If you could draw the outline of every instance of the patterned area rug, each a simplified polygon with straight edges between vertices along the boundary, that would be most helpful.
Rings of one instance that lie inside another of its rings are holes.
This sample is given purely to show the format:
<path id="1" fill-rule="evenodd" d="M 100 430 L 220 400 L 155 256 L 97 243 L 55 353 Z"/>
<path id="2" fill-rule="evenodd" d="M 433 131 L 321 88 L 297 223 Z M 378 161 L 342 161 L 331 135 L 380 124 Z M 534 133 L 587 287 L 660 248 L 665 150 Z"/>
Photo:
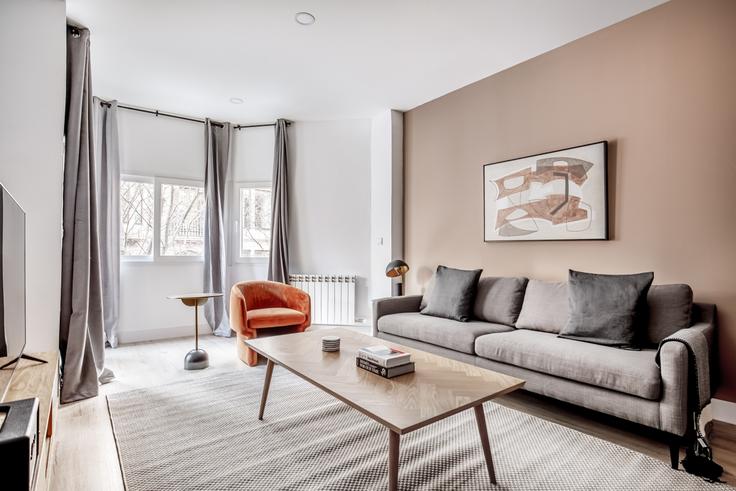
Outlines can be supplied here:
<path id="1" fill-rule="evenodd" d="M 367 417 L 276 366 L 263 422 L 256 420 L 264 371 L 247 370 L 110 395 L 108 403 L 126 488 L 130 491 L 219 490 L 383 490 L 387 488 L 388 431 Z M 467 411 L 401 437 L 399 486 L 405 490 L 637 490 L 687 491 L 733 489 L 725 485 L 711 484 L 681 471 L 674 471 L 665 463 L 617 445 L 493 403 L 484 404 L 499 485 L 490 484 L 472 411 Z"/>

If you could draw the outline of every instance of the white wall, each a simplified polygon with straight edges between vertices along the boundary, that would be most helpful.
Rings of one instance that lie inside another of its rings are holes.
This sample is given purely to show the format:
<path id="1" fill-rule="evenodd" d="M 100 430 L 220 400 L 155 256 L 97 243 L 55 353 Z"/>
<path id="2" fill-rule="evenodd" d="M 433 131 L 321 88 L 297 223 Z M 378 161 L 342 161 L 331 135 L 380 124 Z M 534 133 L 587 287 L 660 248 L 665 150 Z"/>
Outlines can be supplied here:
<path id="1" fill-rule="evenodd" d="M 179 302 L 165 298 L 171 294 L 202 291 L 203 261 L 169 262 L 145 262 L 123 261 L 121 265 L 121 307 L 119 336 L 122 343 L 192 334 L 194 312 Z M 119 109 L 119 131 L 122 174 L 204 180 L 204 129 L 203 124 Z M 268 127 L 234 131 L 229 190 L 232 193 L 232 182 L 247 181 L 270 181 L 273 159 L 274 129 Z M 228 285 L 238 281 L 253 279 L 266 279 L 268 265 L 264 260 L 246 263 L 235 262 L 230 258 L 228 272 Z M 200 314 L 200 331 L 209 332 L 204 317 Z"/>
<path id="2" fill-rule="evenodd" d="M 61 249 L 61 216 L 63 165 L 63 136 L 66 65 L 66 23 L 65 2 L 61 0 L 1 0 L 0 7 L 0 134 L 0 180 L 26 211 L 27 346 L 26 351 L 48 351 L 58 349 Z"/>
<path id="3" fill-rule="evenodd" d="M 351 273 L 360 276 L 356 288 L 356 318 L 370 318 L 369 284 L 370 270 L 370 169 L 371 120 L 363 119 L 319 122 L 297 122 L 290 127 L 291 158 L 289 171 L 290 193 L 290 270 L 295 273 Z"/>
<path id="4" fill-rule="evenodd" d="M 385 277 L 385 269 L 388 263 L 395 259 L 403 259 L 403 113 L 395 110 L 387 110 L 372 119 L 371 136 L 371 184 L 370 188 L 371 202 L 371 284 L 370 295 L 372 299 L 391 296 L 392 290 L 392 279 Z"/>
<path id="5" fill-rule="evenodd" d="M 296 272 L 327 273 L 352 273 L 359 276 L 356 292 L 356 318 L 370 317 L 369 285 L 370 267 L 370 119 L 328 122 L 296 122 L 290 128 L 290 211 L 291 271 Z M 193 322 L 191 310 L 165 297 L 176 293 L 201 290 L 203 267 L 201 262 L 176 262 L 156 263 L 123 261 L 121 268 L 121 313 L 119 333 L 121 343 L 190 334 Z M 122 173 L 137 175 L 197 179 L 203 179 L 203 126 L 197 123 L 119 110 L 119 125 Z M 272 127 L 241 130 L 234 133 L 229 191 L 238 182 L 270 182 L 272 175 L 274 132 Z M 267 278 L 267 263 L 263 260 L 239 262 L 229 257 L 228 286 L 238 281 Z M 202 330 L 207 329 L 201 316 Z"/>
<path id="6" fill-rule="evenodd" d="M 202 291 L 203 262 L 133 262 L 123 260 L 121 264 L 121 287 L 119 337 L 121 343 L 191 334 L 193 323 L 193 311 L 178 301 L 166 299 L 166 295 Z M 204 130 L 202 124 L 146 114 L 120 109 L 118 113 L 121 162 L 121 173 L 126 174 L 204 180 Z M 200 324 L 205 328 L 204 317 L 200 315 Z"/>

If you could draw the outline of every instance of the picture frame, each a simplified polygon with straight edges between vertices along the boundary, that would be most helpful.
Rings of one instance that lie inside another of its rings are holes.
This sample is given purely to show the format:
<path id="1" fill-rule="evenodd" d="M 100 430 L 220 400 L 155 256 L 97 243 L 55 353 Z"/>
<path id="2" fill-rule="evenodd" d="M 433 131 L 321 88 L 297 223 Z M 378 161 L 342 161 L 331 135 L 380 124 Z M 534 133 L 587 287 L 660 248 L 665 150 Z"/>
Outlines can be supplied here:
<path id="1" fill-rule="evenodd" d="M 608 240 L 608 141 L 600 141 L 581 145 L 487 164 L 483 165 L 484 242 L 592 240 Z"/>

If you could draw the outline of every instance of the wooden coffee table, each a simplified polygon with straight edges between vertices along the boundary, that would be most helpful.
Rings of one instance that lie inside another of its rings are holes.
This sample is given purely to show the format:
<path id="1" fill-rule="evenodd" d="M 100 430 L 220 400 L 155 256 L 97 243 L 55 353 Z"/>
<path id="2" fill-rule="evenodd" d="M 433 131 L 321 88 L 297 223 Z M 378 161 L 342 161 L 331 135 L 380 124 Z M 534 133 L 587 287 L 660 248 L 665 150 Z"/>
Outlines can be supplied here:
<path id="1" fill-rule="evenodd" d="M 473 408 L 491 483 L 496 483 L 494 468 L 482 403 L 515 390 L 525 385 L 523 380 L 362 334 L 347 329 L 337 328 L 247 340 L 246 344 L 268 360 L 258 418 L 263 417 L 274 365 L 283 367 L 388 428 L 389 490 L 397 490 L 400 436 L 465 410 Z M 375 345 L 393 346 L 411 353 L 416 372 L 391 379 L 385 379 L 356 367 L 355 359 L 358 348 Z M 336 335 L 341 337 L 341 351 L 329 353 L 321 351 L 321 338 L 327 335 Z"/>

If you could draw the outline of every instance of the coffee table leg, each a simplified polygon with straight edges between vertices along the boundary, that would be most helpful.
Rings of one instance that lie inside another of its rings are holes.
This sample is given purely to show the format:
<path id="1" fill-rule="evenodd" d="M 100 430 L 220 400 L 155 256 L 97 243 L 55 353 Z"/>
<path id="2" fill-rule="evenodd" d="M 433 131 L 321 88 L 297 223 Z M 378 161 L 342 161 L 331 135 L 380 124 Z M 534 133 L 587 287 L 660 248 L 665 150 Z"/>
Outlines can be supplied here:
<path id="1" fill-rule="evenodd" d="M 482 404 L 474 407 L 474 410 L 481 441 L 482 446 L 491 483 L 496 485 L 496 477 L 493 463 L 485 417 Z"/>
<path id="2" fill-rule="evenodd" d="M 260 404 L 258 419 L 262 420 L 268 395 L 272 374 L 274 366 L 274 362 L 269 358 L 267 361 L 266 371 L 262 393 L 261 397 Z"/>
<path id="3" fill-rule="evenodd" d="M 400 435 L 392 430 L 389 430 L 389 491 L 396 491 L 398 488 L 398 478 L 399 456 L 399 449 Z"/>

